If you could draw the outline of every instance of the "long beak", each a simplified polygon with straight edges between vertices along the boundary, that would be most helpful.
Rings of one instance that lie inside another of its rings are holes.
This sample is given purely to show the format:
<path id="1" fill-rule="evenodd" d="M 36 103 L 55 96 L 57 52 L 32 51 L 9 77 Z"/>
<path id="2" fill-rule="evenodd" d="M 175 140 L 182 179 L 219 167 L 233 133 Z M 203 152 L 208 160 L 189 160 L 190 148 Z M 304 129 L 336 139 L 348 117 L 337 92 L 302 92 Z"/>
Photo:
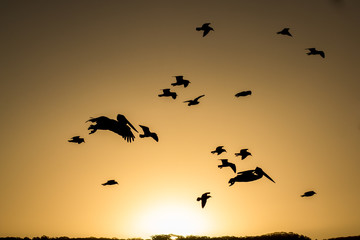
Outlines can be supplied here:
<path id="1" fill-rule="evenodd" d="M 127 120 L 127 122 L 132 129 L 137 132 L 138 132 L 132 124 Z"/>
<path id="2" fill-rule="evenodd" d="M 268 175 L 264 172 L 263 171 L 264 176 L 268 178 L 270 180 L 275 183 L 275 181 Z"/>

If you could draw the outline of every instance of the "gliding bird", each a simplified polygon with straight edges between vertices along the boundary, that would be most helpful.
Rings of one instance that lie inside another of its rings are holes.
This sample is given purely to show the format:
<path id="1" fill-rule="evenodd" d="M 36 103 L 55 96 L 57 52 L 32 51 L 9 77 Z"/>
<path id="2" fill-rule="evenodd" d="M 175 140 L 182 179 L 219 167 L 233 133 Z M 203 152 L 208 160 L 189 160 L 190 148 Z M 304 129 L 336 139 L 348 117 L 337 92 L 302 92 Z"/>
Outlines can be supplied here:
<path id="1" fill-rule="evenodd" d="M 205 37 L 210 31 L 214 31 L 214 29 L 208 25 L 210 25 L 210 23 L 204 23 L 201 27 L 197 27 L 196 30 L 199 31 L 204 31 L 203 33 L 203 37 Z"/>
<path id="2" fill-rule="evenodd" d="M 314 195 L 315 194 L 317 193 L 313 191 L 308 191 L 306 192 L 302 195 L 300 196 L 303 197 L 309 197 Z"/>
<path id="3" fill-rule="evenodd" d="M 71 137 L 73 138 L 67 141 L 70 142 L 72 142 L 80 144 L 84 142 L 85 144 L 85 142 L 84 138 L 82 138 L 79 136 L 73 136 L 75 137 Z"/>
<path id="4" fill-rule="evenodd" d="M 243 91 L 236 94 L 235 93 L 235 97 L 246 96 L 253 94 L 252 93 L 250 90 L 248 91 Z"/>
<path id="5" fill-rule="evenodd" d="M 292 37 L 292 35 L 289 31 L 289 28 L 284 28 L 284 29 L 278 32 L 277 33 L 277 34 L 286 35 Z"/>
<path id="6" fill-rule="evenodd" d="M 156 141 L 158 142 L 158 137 L 156 133 L 152 132 L 150 132 L 149 128 L 145 126 L 139 125 L 142 129 L 144 133 L 145 134 L 140 134 L 139 137 L 142 138 L 147 137 L 151 137 Z"/>
<path id="7" fill-rule="evenodd" d="M 241 160 L 243 160 L 248 156 L 250 155 L 251 157 L 252 155 L 249 151 L 248 153 L 248 149 L 241 149 L 239 153 L 235 153 L 236 158 L 237 156 L 241 156 Z"/>
<path id="8" fill-rule="evenodd" d="M 107 182 L 102 184 L 103 186 L 110 185 L 114 185 L 119 183 L 114 180 L 108 180 Z"/>
<path id="9" fill-rule="evenodd" d="M 257 166 L 255 170 L 249 170 L 241 172 L 238 172 L 236 177 L 230 179 L 228 183 L 231 184 L 228 186 L 232 186 L 235 182 L 248 182 L 257 180 L 263 177 L 264 176 L 268 178 L 270 180 L 275 183 L 275 181 L 262 170 L 262 169 L 258 167 Z"/>
<path id="10" fill-rule="evenodd" d="M 205 192 L 207 193 L 202 194 L 202 196 L 197 198 L 197 201 L 201 201 L 202 208 L 204 208 L 206 204 L 208 198 L 212 197 L 208 195 L 211 193 L 209 192 Z"/>
<path id="11" fill-rule="evenodd" d="M 233 163 L 228 162 L 228 159 L 218 159 L 222 161 L 222 164 L 217 166 L 221 169 L 223 167 L 230 167 L 236 174 L 236 165 Z"/>
<path id="12" fill-rule="evenodd" d="M 316 48 L 309 48 L 305 49 L 310 51 L 306 54 L 309 55 L 319 55 L 323 58 L 325 58 L 325 54 L 324 51 L 316 50 Z"/>
<path id="13" fill-rule="evenodd" d="M 219 146 L 217 147 L 216 148 L 214 151 L 211 151 L 212 154 L 218 153 L 216 154 L 219 155 L 223 152 L 227 152 L 225 151 L 227 150 L 223 149 L 223 146 Z"/>
<path id="14" fill-rule="evenodd" d="M 206 95 L 202 95 L 192 100 L 184 101 L 184 103 L 188 103 L 188 106 L 195 105 L 199 104 L 199 101 L 198 100 L 202 97 Z"/>
<path id="15" fill-rule="evenodd" d="M 171 98 L 176 99 L 177 96 L 176 92 L 171 92 L 170 89 L 162 89 L 163 93 L 158 95 L 160 97 L 173 97 Z"/>
<path id="16" fill-rule="evenodd" d="M 183 76 L 173 76 L 176 78 L 176 82 L 175 83 L 171 83 L 172 86 L 178 86 L 183 85 L 185 89 L 187 87 L 190 82 L 191 81 L 183 79 Z"/>

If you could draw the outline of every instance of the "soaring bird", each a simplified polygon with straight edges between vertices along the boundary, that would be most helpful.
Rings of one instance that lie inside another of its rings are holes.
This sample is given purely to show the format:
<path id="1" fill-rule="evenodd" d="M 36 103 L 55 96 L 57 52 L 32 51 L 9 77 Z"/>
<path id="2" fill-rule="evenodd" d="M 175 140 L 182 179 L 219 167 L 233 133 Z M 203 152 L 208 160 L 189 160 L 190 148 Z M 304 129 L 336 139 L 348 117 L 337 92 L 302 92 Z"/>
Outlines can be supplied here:
<path id="1" fill-rule="evenodd" d="M 84 138 L 82 138 L 79 136 L 73 136 L 75 137 L 71 137 L 73 138 L 67 141 L 70 142 L 72 142 L 80 144 L 84 142 L 85 144 L 85 142 Z"/>
<path id="2" fill-rule="evenodd" d="M 324 51 L 316 50 L 316 48 L 309 48 L 305 49 L 310 51 L 306 53 L 308 54 L 306 55 L 319 55 L 323 58 L 325 58 L 325 54 Z"/>
<path id="3" fill-rule="evenodd" d="M 252 93 L 252 91 L 248 90 L 250 91 L 245 91 L 239 92 L 235 94 L 235 97 L 246 96 L 253 94 Z"/>
<path id="4" fill-rule="evenodd" d="M 228 162 L 228 159 L 218 159 L 222 161 L 222 164 L 217 166 L 221 169 L 223 167 L 230 167 L 236 174 L 236 165 L 233 163 Z"/>
<path id="5" fill-rule="evenodd" d="M 256 167 L 256 169 L 252 170 L 242 171 L 244 172 L 238 172 L 236 177 L 230 179 L 228 183 L 231 184 L 228 186 L 232 186 L 235 182 L 246 182 L 258 180 L 264 176 L 268 178 L 270 180 L 275 183 L 276 182 L 261 169 L 262 168 Z"/>
<path id="6" fill-rule="evenodd" d="M 172 86 L 178 86 L 183 85 L 185 89 L 189 84 L 191 82 L 188 80 L 183 79 L 183 76 L 173 76 L 176 78 L 176 82 L 175 83 L 171 83 Z"/>
<path id="7" fill-rule="evenodd" d="M 203 37 L 205 37 L 210 31 L 214 31 L 214 29 L 208 25 L 210 25 L 210 23 L 204 23 L 201 27 L 197 27 L 196 30 L 199 31 L 204 31 L 203 33 Z"/>
<path id="8" fill-rule="evenodd" d="M 118 184 L 118 182 L 114 180 L 108 180 L 107 182 L 102 184 L 104 186 L 109 185 L 113 185 Z"/>
<path id="9" fill-rule="evenodd" d="M 284 28 L 284 29 L 278 32 L 277 33 L 277 34 L 286 35 L 292 37 L 292 35 L 289 31 L 290 28 Z"/>
<path id="10" fill-rule="evenodd" d="M 217 147 L 216 148 L 214 151 L 211 151 L 212 154 L 218 153 L 216 154 L 219 155 L 224 152 L 228 152 L 224 149 L 222 148 L 225 146 L 219 146 Z"/>
<path id="11" fill-rule="evenodd" d="M 156 141 L 158 142 L 158 137 L 156 133 L 152 132 L 151 133 L 149 127 L 143 126 L 144 125 L 139 125 L 142 129 L 144 133 L 145 134 L 140 134 L 139 137 L 142 138 L 147 137 L 151 137 Z"/>
<path id="12" fill-rule="evenodd" d="M 188 103 L 188 106 L 195 105 L 199 104 L 199 101 L 198 101 L 200 98 L 205 96 L 206 95 L 202 95 L 192 100 L 183 101 L 185 102 L 183 103 Z"/>
<path id="13" fill-rule="evenodd" d="M 171 98 L 176 99 L 177 96 L 176 92 L 171 92 L 170 89 L 162 89 L 163 93 L 158 95 L 160 97 L 173 97 Z"/>
<path id="14" fill-rule="evenodd" d="M 309 197 L 314 195 L 315 194 L 317 193 L 313 191 L 308 191 L 306 192 L 302 195 L 300 196 L 303 197 Z"/>
<path id="15" fill-rule="evenodd" d="M 248 153 L 248 149 L 241 149 L 239 153 L 235 153 L 236 158 L 237 156 L 241 156 L 241 160 L 243 160 L 248 156 L 250 155 L 251 157 L 252 155 L 249 151 Z"/>
<path id="16" fill-rule="evenodd" d="M 102 116 L 95 118 L 91 118 L 86 122 L 91 122 L 96 124 L 88 126 L 90 127 L 87 129 L 92 131 L 88 134 L 92 134 L 94 133 L 98 130 L 108 130 L 118 134 L 119 135 L 123 137 L 123 139 L 129 142 L 133 141 L 135 137 L 131 130 L 131 127 L 134 131 L 138 132 L 132 124 L 128 121 L 124 115 L 118 114 L 117 116 L 117 120 L 111 119 L 107 117 L 103 116 Z"/>
<path id="17" fill-rule="evenodd" d="M 204 208 L 206 204 L 208 198 L 212 197 L 208 195 L 211 193 L 209 192 L 205 192 L 207 193 L 202 194 L 202 196 L 197 198 L 197 201 L 201 201 L 201 205 L 203 209 Z"/>

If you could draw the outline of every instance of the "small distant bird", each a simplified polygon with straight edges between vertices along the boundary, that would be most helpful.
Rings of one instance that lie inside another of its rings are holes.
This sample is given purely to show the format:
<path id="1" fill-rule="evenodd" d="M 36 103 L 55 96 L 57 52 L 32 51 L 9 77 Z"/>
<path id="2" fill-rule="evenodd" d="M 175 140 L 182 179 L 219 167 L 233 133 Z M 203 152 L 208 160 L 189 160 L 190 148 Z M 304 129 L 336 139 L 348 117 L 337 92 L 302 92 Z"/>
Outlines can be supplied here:
<path id="1" fill-rule="evenodd" d="M 325 54 L 324 51 L 316 50 L 316 48 L 309 48 L 305 49 L 310 51 L 306 53 L 308 54 L 306 55 L 319 55 L 323 58 L 325 58 Z"/>
<path id="2" fill-rule="evenodd" d="M 224 152 L 228 152 L 224 149 L 222 148 L 225 146 L 219 146 L 217 147 L 216 148 L 214 151 L 211 151 L 212 154 L 218 153 L 216 154 L 219 155 Z"/>
<path id="3" fill-rule="evenodd" d="M 173 76 L 176 78 L 176 82 L 175 83 L 171 83 L 172 86 L 178 86 L 183 85 L 185 89 L 188 85 L 189 85 L 190 81 L 182 78 L 184 77 L 182 76 Z"/>
<path id="4" fill-rule="evenodd" d="M 241 149 L 239 153 L 235 153 L 236 158 L 237 156 L 241 156 L 241 160 L 243 160 L 248 156 L 250 155 L 251 157 L 252 155 L 249 151 L 248 153 L 248 149 Z"/>
<path id="5" fill-rule="evenodd" d="M 218 159 L 222 161 L 222 164 L 217 166 L 221 169 L 223 167 L 230 167 L 236 174 L 236 165 L 233 163 L 228 162 L 228 159 Z"/>
<path id="6" fill-rule="evenodd" d="M 317 193 L 313 191 L 308 191 L 306 192 L 302 195 L 300 196 L 303 197 L 309 197 L 314 195 L 315 194 Z"/>
<path id="7" fill-rule="evenodd" d="M 107 182 L 102 184 L 103 186 L 110 185 L 114 185 L 119 183 L 114 180 L 108 180 Z"/>
<path id="8" fill-rule="evenodd" d="M 85 142 L 84 138 L 82 138 L 79 136 L 73 136 L 75 137 L 71 137 L 73 138 L 67 141 L 70 142 L 72 142 L 80 144 L 84 142 L 85 144 Z"/>
<path id="9" fill-rule="evenodd" d="M 199 101 L 198 101 L 200 98 L 205 96 L 206 95 L 202 95 L 192 100 L 184 101 L 184 103 L 188 103 L 188 106 L 195 105 L 199 104 Z"/>
<path id="10" fill-rule="evenodd" d="M 152 132 L 150 132 L 149 127 L 144 126 L 140 125 L 139 125 L 142 129 L 144 133 L 145 134 L 140 134 L 139 137 L 142 138 L 147 137 L 151 137 L 156 141 L 158 142 L 158 137 L 156 133 Z"/>
<path id="11" fill-rule="evenodd" d="M 208 198 L 212 197 L 208 195 L 211 193 L 209 192 L 205 192 L 207 193 L 202 194 L 202 196 L 197 198 L 197 201 L 201 201 L 201 205 L 203 209 L 204 208 L 206 204 Z"/>
<path id="12" fill-rule="evenodd" d="M 284 29 L 278 32 L 277 33 L 277 34 L 286 35 L 292 37 L 292 35 L 289 31 L 290 28 L 284 28 Z"/>
<path id="13" fill-rule="evenodd" d="M 214 29 L 208 25 L 210 25 L 210 23 L 204 23 L 201 27 L 197 27 L 196 30 L 199 31 L 204 31 L 203 33 L 203 37 L 205 37 L 210 31 L 214 31 Z"/>
<path id="14" fill-rule="evenodd" d="M 250 91 L 243 91 L 236 94 L 235 93 L 235 97 L 246 96 L 253 94 L 252 93 L 252 91 L 248 90 Z"/>
<path id="15" fill-rule="evenodd" d="M 171 98 L 176 99 L 177 96 L 176 92 L 171 92 L 170 89 L 162 89 L 163 93 L 158 95 L 160 97 L 173 97 Z"/>

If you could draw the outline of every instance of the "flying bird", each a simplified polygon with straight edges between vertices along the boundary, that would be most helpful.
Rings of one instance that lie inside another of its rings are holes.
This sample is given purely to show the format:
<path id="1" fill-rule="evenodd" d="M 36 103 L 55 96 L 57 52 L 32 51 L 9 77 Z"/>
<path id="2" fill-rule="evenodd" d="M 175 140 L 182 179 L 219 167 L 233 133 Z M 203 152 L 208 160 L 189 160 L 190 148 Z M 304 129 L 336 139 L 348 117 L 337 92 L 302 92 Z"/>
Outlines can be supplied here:
<path id="1" fill-rule="evenodd" d="M 198 101 L 200 98 L 205 96 L 206 95 L 202 95 L 192 100 L 184 101 L 184 103 L 188 103 L 188 106 L 195 105 L 199 104 L 199 101 Z"/>
<path id="2" fill-rule="evenodd" d="M 232 186 L 235 182 L 248 182 L 257 180 L 263 177 L 264 176 L 268 178 L 270 180 L 275 183 L 276 182 L 261 169 L 262 168 L 256 167 L 256 169 L 252 170 L 242 171 L 244 172 L 238 172 L 236 177 L 230 179 L 228 183 L 231 184 L 228 186 Z"/>
<path id="3" fill-rule="evenodd" d="M 224 152 L 228 152 L 224 149 L 222 148 L 225 146 L 219 146 L 217 147 L 216 148 L 214 151 L 211 151 L 212 154 L 218 153 L 216 154 L 219 155 Z"/>
<path id="4" fill-rule="evenodd" d="M 316 48 L 309 48 L 305 49 L 310 51 L 306 53 L 308 54 L 306 55 L 319 55 L 323 58 L 325 58 L 325 54 L 324 51 L 316 50 Z"/>
<path id="5" fill-rule="evenodd" d="M 104 186 L 109 185 L 113 185 L 118 184 L 118 182 L 114 180 L 108 180 L 107 182 L 102 184 Z"/>
<path id="6" fill-rule="evenodd" d="M 176 78 L 176 82 L 175 83 L 171 83 L 172 86 L 178 86 L 183 85 L 185 89 L 188 85 L 189 85 L 190 81 L 182 78 L 184 77 L 182 76 L 173 76 Z"/>
<path id="7" fill-rule="evenodd" d="M 250 91 L 243 91 L 235 94 L 235 97 L 246 96 L 253 94 L 252 93 L 252 91 L 248 90 Z"/>
<path id="8" fill-rule="evenodd" d="M 138 132 L 132 124 L 128 121 L 124 115 L 118 114 L 117 116 L 117 120 L 111 119 L 107 117 L 103 116 L 102 116 L 95 118 L 91 118 L 87 121 L 85 122 L 91 122 L 96 124 L 94 124 L 89 126 L 88 130 L 92 131 L 88 134 L 92 134 L 94 133 L 98 130 L 108 130 L 118 134 L 119 135 L 123 137 L 123 139 L 129 142 L 133 141 L 135 137 L 131 130 L 131 127 L 134 131 Z"/>
<path id="9" fill-rule="evenodd" d="M 205 192 L 207 193 L 202 194 L 202 196 L 197 198 L 197 201 L 201 201 L 201 205 L 203 209 L 204 208 L 206 204 L 208 198 L 212 197 L 208 195 L 211 193 L 209 192 Z"/>
<path id="10" fill-rule="evenodd" d="M 284 29 L 278 32 L 277 33 L 277 34 L 286 35 L 292 37 L 292 35 L 289 31 L 290 28 L 284 28 Z"/>
<path id="11" fill-rule="evenodd" d="M 236 174 L 236 165 L 233 163 L 228 162 L 228 159 L 218 159 L 222 161 L 222 164 L 217 166 L 221 169 L 223 167 L 230 167 Z"/>
<path id="12" fill-rule="evenodd" d="M 82 138 L 79 136 L 75 136 L 73 137 L 69 140 L 68 141 L 68 142 L 72 142 L 80 144 L 84 142 L 85 144 L 85 142 L 84 138 Z"/>
<path id="13" fill-rule="evenodd" d="M 313 191 L 308 191 L 306 192 L 302 195 L 300 196 L 303 197 L 309 197 L 314 195 L 315 194 L 317 193 Z"/>
<path id="14" fill-rule="evenodd" d="M 249 151 L 248 153 L 248 149 L 241 149 L 239 153 L 235 153 L 236 158 L 237 156 L 241 156 L 241 160 L 243 160 L 248 156 L 250 155 L 251 157 L 252 155 Z"/>
<path id="15" fill-rule="evenodd" d="M 160 97 L 173 97 L 171 98 L 176 99 L 177 96 L 176 92 L 171 92 L 170 89 L 162 89 L 163 93 L 158 95 Z"/>
<path id="16" fill-rule="evenodd" d="M 197 27 L 196 30 L 199 31 L 204 31 L 203 33 L 203 37 L 205 37 L 210 31 L 214 31 L 214 29 L 208 25 L 210 25 L 210 23 L 204 23 L 201 27 Z"/>
<path id="17" fill-rule="evenodd" d="M 142 129 L 144 133 L 145 134 L 140 134 L 139 137 L 141 138 L 148 137 L 152 137 L 157 143 L 158 141 L 158 137 L 156 133 L 154 132 L 150 132 L 150 131 L 149 127 L 143 126 L 144 125 L 139 125 Z"/>

